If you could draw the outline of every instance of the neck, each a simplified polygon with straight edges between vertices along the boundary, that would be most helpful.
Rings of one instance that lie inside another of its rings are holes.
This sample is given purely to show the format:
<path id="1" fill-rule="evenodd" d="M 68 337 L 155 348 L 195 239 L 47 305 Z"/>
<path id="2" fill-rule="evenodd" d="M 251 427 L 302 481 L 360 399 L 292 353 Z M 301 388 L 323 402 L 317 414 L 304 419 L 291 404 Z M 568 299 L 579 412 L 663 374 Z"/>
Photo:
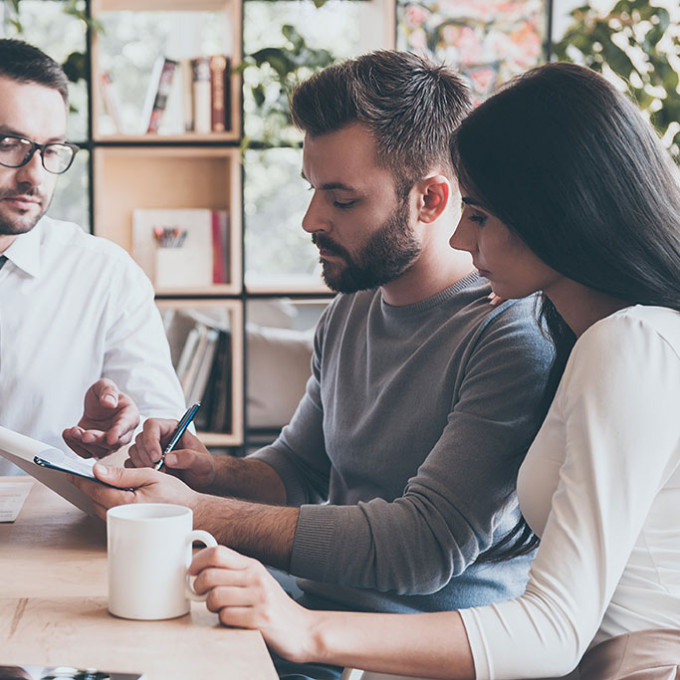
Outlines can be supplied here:
<path id="1" fill-rule="evenodd" d="M 395 306 L 403 306 L 417 303 L 433 296 L 449 287 L 467 276 L 475 270 L 469 253 L 452 249 L 448 242 L 453 229 L 450 220 L 437 225 L 432 224 L 428 227 L 427 238 L 423 239 L 421 252 L 416 261 L 410 269 L 396 280 L 382 286 L 381 290 L 386 303 Z"/>
<path id="2" fill-rule="evenodd" d="M 18 235 L 0 235 L 0 254 L 4 253 L 12 244 L 16 239 Z"/>
<path id="3" fill-rule="evenodd" d="M 630 305 L 631 303 L 593 289 L 569 279 L 562 279 L 553 289 L 543 291 L 553 303 L 558 312 L 577 337 L 581 336 L 588 328 L 598 321 Z"/>

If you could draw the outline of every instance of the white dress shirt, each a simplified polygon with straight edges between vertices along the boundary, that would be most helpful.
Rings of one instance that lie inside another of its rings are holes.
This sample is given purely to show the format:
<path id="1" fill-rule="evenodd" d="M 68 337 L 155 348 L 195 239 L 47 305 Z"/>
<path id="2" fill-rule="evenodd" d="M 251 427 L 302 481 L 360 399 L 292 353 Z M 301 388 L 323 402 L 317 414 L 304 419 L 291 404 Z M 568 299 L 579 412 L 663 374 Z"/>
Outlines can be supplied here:
<path id="1" fill-rule="evenodd" d="M 87 234 L 75 224 L 43 217 L 30 232 L 20 235 L 4 253 L 8 260 L 0 271 L 0 425 L 33 437 L 63 449 L 67 448 L 61 436 L 63 429 L 77 424 L 83 412 L 83 399 L 88 388 L 101 377 L 110 378 L 136 402 L 143 416 L 180 417 L 184 408 L 182 390 L 172 367 L 168 345 L 154 300 L 153 287 L 143 272 L 123 249 L 108 240 Z M 0 474 L 19 473 L 18 469 L 0 457 Z"/>
<path id="2" fill-rule="evenodd" d="M 517 485 L 521 511 L 541 540 L 525 595 L 515 600 L 461 612 L 472 649 L 477 680 L 561 676 L 573 668 L 590 645 L 623 633 L 659 628 L 680 629 L 680 313 L 666 308 L 637 306 L 622 310 L 592 325 L 576 342 L 551 408 L 521 468 Z"/>

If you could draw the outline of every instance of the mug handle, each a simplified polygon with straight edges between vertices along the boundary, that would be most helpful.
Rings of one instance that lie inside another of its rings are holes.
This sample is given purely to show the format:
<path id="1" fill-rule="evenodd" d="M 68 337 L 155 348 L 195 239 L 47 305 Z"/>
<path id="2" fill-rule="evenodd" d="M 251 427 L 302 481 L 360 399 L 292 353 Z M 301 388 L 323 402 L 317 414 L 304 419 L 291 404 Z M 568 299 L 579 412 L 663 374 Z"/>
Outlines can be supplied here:
<path id="1" fill-rule="evenodd" d="M 190 547 L 194 541 L 199 541 L 204 543 L 206 547 L 216 547 L 218 544 L 216 540 L 209 532 L 202 530 L 194 530 L 187 536 L 187 541 Z M 193 579 L 187 572 L 185 587 L 186 594 L 188 598 L 194 601 L 202 602 L 206 601 L 208 593 L 200 594 L 196 593 L 193 588 Z"/>

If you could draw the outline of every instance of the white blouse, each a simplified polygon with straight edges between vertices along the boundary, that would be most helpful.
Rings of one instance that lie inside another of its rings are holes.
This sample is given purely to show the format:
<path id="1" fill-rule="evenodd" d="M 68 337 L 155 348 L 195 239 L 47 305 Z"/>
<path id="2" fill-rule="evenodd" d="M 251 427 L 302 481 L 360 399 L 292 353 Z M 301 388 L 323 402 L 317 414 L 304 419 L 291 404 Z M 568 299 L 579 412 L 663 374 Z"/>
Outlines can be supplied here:
<path id="1" fill-rule="evenodd" d="M 680 313 L 665 308 L 636 306 L 619 311 L 593 325 L 577 340 L 551 408 L 519 472 L 518 494 L 523 515 L 541 540 L 525 594 L 513 601 L 461 611 L 472 649 L 477 680 L 561 676 L 571 671 L 591 644 L 627 632 L 656 628 L 680 628 L 680 359 Z"/>

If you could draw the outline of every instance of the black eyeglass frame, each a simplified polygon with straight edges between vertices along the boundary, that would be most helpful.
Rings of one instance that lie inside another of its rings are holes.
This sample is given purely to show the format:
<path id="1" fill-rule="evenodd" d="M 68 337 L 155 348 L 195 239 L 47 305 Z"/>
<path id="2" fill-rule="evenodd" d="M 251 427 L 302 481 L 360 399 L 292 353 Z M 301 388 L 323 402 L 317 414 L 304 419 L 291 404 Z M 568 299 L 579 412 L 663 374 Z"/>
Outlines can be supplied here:
<path id="1" fill-rule="evenodd" d="M 19 135 L 5 134 L 0 134 L 0 143 L 5 139 L 14 139 L 29 143 L 31 147 L 24 158 L 22 162 L 16 165 L 10 165 L 1 161 L 0 163 L 3 167 L 16 168 L 22 167 L 30 162 L 36 151 L 40 151 L 41 162 L 44 169 L 52 174 L 60 175 L 68 171 L 72 165 L 77 153 L 81 149 L 78 145 L 67 142 L 50 142 L 43 144 L 39 144 L 28 138 Z M 58 172 L 49 169 L 45 164 L 44 150 L 51 146 L 68 147 L 72 152 L 71 158 L 67 166 L 62 170 Z"/>

